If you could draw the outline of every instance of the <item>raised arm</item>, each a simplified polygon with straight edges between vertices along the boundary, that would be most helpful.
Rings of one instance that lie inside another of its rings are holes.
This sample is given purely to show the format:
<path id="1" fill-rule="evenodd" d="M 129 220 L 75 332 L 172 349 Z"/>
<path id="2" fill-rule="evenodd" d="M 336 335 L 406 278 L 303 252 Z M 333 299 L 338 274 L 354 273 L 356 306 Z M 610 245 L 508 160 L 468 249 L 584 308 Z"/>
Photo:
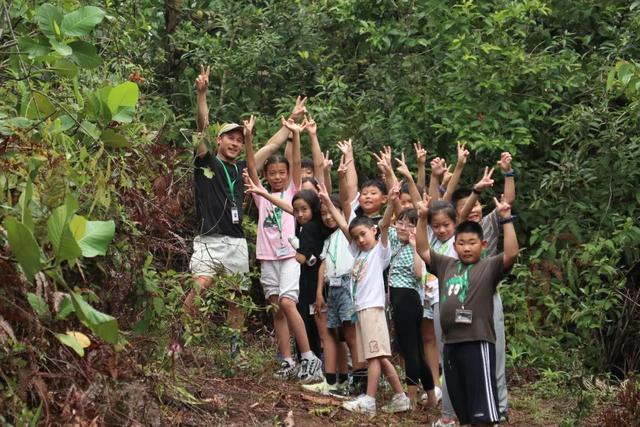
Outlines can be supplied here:
<path id="1" fill-rule="evenodd" d="M 293 185 L 297 190 L 301 185 L 301 161 L 300 138 L 300 134 L 303 129 L 303 126 L 296 124 L 294 120 L 292 119 L 285 120 L 284 117 L 281 117 L 282 125 L 286 127 L 292 134 L 291 168 L 291 177 Z"/>
<path id="2" fill-rule="evenodd" d="M 418 254 L 416 250 L 416 236 L 415 231 L 410 233 L 409 242 L 413 249 L 414 256 L 413 263 L 413 270 L 415 275 L 418 280 L 421 280 L 423 272 L 423 262 L 422 258 Z"/>
<path id="3" fill-rule="evenodd" d="M 416 251 L 428 267 L 431 265 L 430 253 L 430 249 L 427 232 L 427 221 L 428 209 L 431 199 L 429 195 L 425 193 L 422 200 L 418 203 L 414 205 L 418 213 L 419 217 L 416 229 Z"/>
<path id="4" fill-rule="evenodd" d="M 345 236 L 351 244 L 352 239 L 349 230 L 349 226 L 346 219 L 343 215 L 333 204 L 328 193 L 326 188 L 323 184 L 319 184 L 319 190 L 318 195 L 321 201 L 325 206 L 336 222 L 338 226 Z"/>
<path id="5" fill-rule="evenodd" d="M 274 205 L 279 207 L 285 212 L 289 214 L 293 215 L 293 208 L 291 204 L 270 193 L 265 189 L 261 186 L 254 182 L 249 176 L 248 172 L 246 170 L 243 174 L 245 185 L 245 192 L 258 195 L 264 198 L 270 202 Z"/>
<path id="6" fill-rule="evenodd" d="M 196 93 L 197 112 L 196 117 L 197 131 L 201 132 L 205 131 L 209 123 L 209 117 L 208 119 L 209 112 L 207 102 L 207 91 L 209 82 L 210 66 L 205 69 L 203 64 L 200 68 L 200 73 L 196 79 L 195 83 Z M 200 158 L 205 155 L 207 151 L 206 143 L 201 142 L 197 149 L 197 154 Z"/>
<path id="7" fill-rule="evenodd" d="M 457 189 L 463 169 L 466 164 L 469 155 L 469 151 L 465 147 L 466 143 L 457 143 L 457 162 L 453 173 L 448 183 L 443 199 L 450 202 L 454 191 Z"/>
<path id="8" fill-rule="evenodd" d="M 349 218 L 351 211 L 351 202 L 356 198 L 358 182 L 354 163 L 352 143 L 350 139 L 344 141 L 340 141 L 337 145 L 342 154 L 340 165 L 338 169 L 339 185 L 339 192 L 341 203 L 345 217 Z"/>
<path id="9" fill-rule="evenodd" d="M 493 186 L 494 182 L 492 175 L 494 171 L 494 168 L 490 169 L 487 167 L 485 167 L 484 173 L 482 178 L 472 187 L 472 191 L 470 195 L 466 200 L 461 211 L 460 212 L 458 220 L 460 222 L 465 221 L 472 210 L 476 203 L 479 199 L 480 195 L 484 190 Z"/>
<path id="10" fill-rule="evenodd" d="M 382 218 L 378 223 L 378 227 L 380 231 L 380 241 L 384 247 L 388 247 L 388 231 L 391 224 L 391 219 L 394 211 L 393 206 L 394 200 L 398 200 L 400 188 L 400 183 L 396 182 L 393 187 L 390 188 L 388 194 L 388 202 L 384 214 Z"/>
<path id="11" fill-rule="evenodd" d="M 439 157 L 435 157 L 431 162 L 431 172 L 430 177 L 429 188 L 428 193 L 432 200 L 439 200 L 441 197 L 439 190 L 440 183 L 440 179 L 444 174 L 446 170 L 446 164 L 444 159 Z"/>
<path id="12" fill-rule="evenodd" d="M 326 265 L 326 261 L 323 260 L 320 264 L 318 271 L 317 279 L 316 298 L 316 304 L 315 311 L 316 315 L 321 315 L 322 311 L 328 309 L 324 297 L 324 292 Z"/>
<path id="13" fill-rule="evenodd" d="M 420 141 L 417 141 L 414 145 L 414 149 L 416 154 L 418 170 L 417 177 L 417 185 L 421 188 L 425 188 L 426 182 L 426 175 L 425 168 L 428 154 L 426 149 L 423 148 Z"/>
<path id="14" fill-rule="evenodd" d="M 259 170 L 261 169 L 267 159 L 278 151 L 281 146 L 287 139 L 289 135 L 289 129 L 285 126 L 281 126 L 281 127 L 255 155 L 256 164 Z M 298 97 L 289 119 L 296 121 L 303 117 L 306 112 L 306 108 L 305 106 L 307 99 L 306 97 L 302 98 Z"/>
<path id="15" fill-rule="evenodd" d="M 317 124 L 312 117 L 306 116 L 304 124 L 304 131 L 306 131 L 309 136 L 311 144 L 311 150 L 314 167 L 314 176 L 318 182 L 325 183 L 324 178 L 325 180 L 323 165 L 323 153 L 322 153 L 317 135 Z"/>
<path id="16" fill-rule="evenodd" d="M 515 172 L 512 166 L 512 156 L 507 152 L 501 153 L 501 159 L 497 163 L 500 168 L 501 168 L 505 178 L 504 187 L 504 201 L 510 205 L 514 203 L 516 197 L 515 182 Z"/>
<path id="17" fill-rule="evenodd" d="M 324 184 L 327 189 L 327 192 L 331 194 L 333 187 L 332 189 L 331 169 L 333 165 L 333 161 L 329 158 L 329 151 L 326 151 L 323 155 L 323 164 L 322 168 L 323 172 Z"/>
<path id="18" fill-rule="evenodd" d="M 512 220 L 511 210 L 511 206 L 507 203 L 503 201 L 498 201 L 494 196 L 494 201 L 500 218 L 500 222 L 503 227 L 503 237 L 504 239 L 503 244 L 504 248 L 503 253 L 503 270 L 506 271 L 511 268 L 516 261 L 519 249 L 516 233 Z"/>
<path id="19" fill-rule="evenodd" d="M 253 140 L 253 131 L 255 124 L 255 116 L 251 115 L 249 120 L 243 120 L 245 150 L 246 156 L 246 166 L 248 175 L 251 180 L 255 183 L 259 183 L 259 179 L 257 171 L 254 152 L 252 140 Z"/>
<path id="20" fill-rule="evenodd" d="M 406 181 L 408 185 L 411 198 L 414 205 L 421 201 L 421 196 L 414 180 L 410 171 L 405 162 L 405 157 L 403 152 L 401 157 L 395 159 L 398 165 L 397 170 L 400 174 Z"/>
<path id="21" fill-rule="evenodd" d="M 377 161 L 377 165 L 383 176 L 386 187 L 389 189 L 394 186 L 398 181 L 393 171 L 392 156 L 391 146 L 384 146 L 382 151 L 380 151 L 379 155 L 373 154 Z"/>

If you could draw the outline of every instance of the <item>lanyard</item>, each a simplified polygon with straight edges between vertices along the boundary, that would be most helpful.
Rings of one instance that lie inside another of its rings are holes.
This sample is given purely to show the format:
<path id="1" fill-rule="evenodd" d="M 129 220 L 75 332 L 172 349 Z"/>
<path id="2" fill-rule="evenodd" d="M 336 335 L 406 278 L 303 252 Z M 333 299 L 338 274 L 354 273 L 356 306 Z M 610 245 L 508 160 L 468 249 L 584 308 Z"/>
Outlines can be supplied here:
<path id="1" fill-rule="evenodd" d="M 334 270 L 334 274 L 338 273 L 337 272 L 337 253 L 338 241 L 340 238 L 340 236 L 336 234 L 335 236 L 331 236 L 333 237 L 332 242 L 330 239 L 330 244 L 328 249 L 327 254 L 332 262 Z M 338 232 L 342 232 L 339 229 Z M 334 244 L 332 246 L 331 243 L 332 243 Z"/>
<path id="2" fill-rule="evenodd" d="M 274 206 L 273 213 L 272 213 L 275 224 L 279 232 L 279 236 L 281 241 L 282 241 L 282 210 L 279 206 Z M 282 201 L 284 192 L 283 190 L 280 194 L 280 198 Z"/>
<path id="3" fill-rule="evenodd" d="M 232 181 L 226 166 L 222 160 L 216 156 L 216 160 L 221 164 L 225 173 L 225 175 L 230 193 L 231 200 L 233 206 L 236 206 L 235 197 L 235 185 L 237 181 L 239 174 L 237 165 L 235 163 L 234 165 L 236 172 L 236 177 L 237 178 Z"/>
<path id="4" fill-rule="evenodd" d="M 352 273 L 353 277 L 352 284 L 352 298 L 355 304 L 356 287 L 359 280 L 359 277 L 363 270 L 366 265 L 366 261 L 371 251 L 367 252 L 363 258 L 359 258 L 362 252 L 359 251 L 355 262 L 356 262 L 360 261 L 357 271 L 354 270 Z"/>

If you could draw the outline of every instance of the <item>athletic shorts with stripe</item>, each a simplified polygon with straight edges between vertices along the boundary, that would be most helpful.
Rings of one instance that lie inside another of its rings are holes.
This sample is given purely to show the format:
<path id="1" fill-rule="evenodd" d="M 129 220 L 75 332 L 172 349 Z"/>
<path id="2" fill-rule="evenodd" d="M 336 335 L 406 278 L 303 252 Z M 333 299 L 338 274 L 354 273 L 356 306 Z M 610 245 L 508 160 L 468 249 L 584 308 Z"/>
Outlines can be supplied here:
<path id="1" fill-rule="evenodd" d="M 495 367 L 495 344 L 484 341 L 474 341 L 452 344 L 444 344 L 443 359 L 445 379 L 452 405 L 461 425 L 470 424 L 498 423 L 499 419 Z"/>

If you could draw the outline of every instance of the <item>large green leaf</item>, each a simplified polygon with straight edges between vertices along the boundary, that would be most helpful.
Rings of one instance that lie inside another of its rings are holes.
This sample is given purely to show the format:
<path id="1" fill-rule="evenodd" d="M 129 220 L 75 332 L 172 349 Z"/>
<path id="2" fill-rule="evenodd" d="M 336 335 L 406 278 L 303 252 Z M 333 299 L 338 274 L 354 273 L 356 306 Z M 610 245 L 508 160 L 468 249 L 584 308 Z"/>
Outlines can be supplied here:
<path id="1" fill-rule="evenodd" d="M 59 28 L 63 20 L 63 16 L 58 8 L 48 3 L 46 3 L 39 7 L 36 13 L 36 20 L 41 31 L 46 35 L 50 37 L 56 37 L 56 26 Z"/>
<path id="2" fill-rule="evenodd" d="M 36 38 L 25 36 L 18 38 L 18 44 L 22 52 L 27 54 L 29 58 L 33 58 L 46 55 L 51 52 L 51 47 L 47 38 L 41 35 Z"/>
<path id="3" fill-rule="evenodd" d="M 95 309 L 84 300 L 81 295 L 74 292 L 71 293 L 71 298 L 76 314 L 81 321 L 102 339 L 112 344 L 116 344 L 118 339 L 118 329 L 117 320 L 113 317 Z"/>
<path id="4" fill-rule="evenodd" d="M 133 107 L 137 104 L 139 96 L 139 89 L 136 83 L 130 82 L 125 82 L 113 88 L 108 94 L 107 104 L 110 110 L 113 115 L 117 114 L 120 107 Z"/>
<path id="5" fill-rule="evenodd" d="M 115 233 L 115 224 L 112 220 L 108 221 L 89 221 L 80 215 L 75 215 L 69 224 L 74 237 L 82 251 L 83 257 L 94 257 L 98 255 L 106 255 L 107 249 Z"/>
<path id="6" fill-rule="evenodd" d="M 56 109 L 50 100 L 44 95 L 38 92 L 35 92 L 30 99 L 26 109 L 26 116 L 31 119 L 39 120 L 49 116 L 56 112 Z"/>
<path id="7" fill-rule="evenodd" d="M 124 148 L 129 146 L 129 141 L 122 135 L 117 133 L 112 129 L 107 129 L 102 133 L 101 138 L 107 147 L 108 146 L 114 148 Z"/>
<path id="8" fill-rule="evenodd" d="M 47 230 L 49 239 L 53 247 L 57 259 L 61 261 L 65 260 L 70 261 L 80 257 L 82 252 L 69 227 L 69 222 L 70 218 L 73 213 L 72 208 L 65 204 L 55 209 L 47 221 Z"/>
<path id="9" fill-rule="evenodd" d="M 64 59 L 60 59 L 55 62 L 53 66 L 49 68 L 59 75 L 63 77 L 73 78 L 77 75 L 78 71 L 77 66 L 73 63 Z"/>
<path id="10" fill-rule="evenodd" d="M 133 107 L 120 107 L 117 113 L 111 119 L 120 123 L 129 123 L 133 121 L 133 119 L 135 112 L 135 108 Z"/>
<path id="11" fill-rule="evenodd" d="M 66 57 L 72 54 L 72 48 L 68 45 L 65 43 L 54 38 L 50 38 L 49 41 L 54 50 L 61 55 Z"/>
<path id="12" fill-rule="evenodd" d="M 21 220 L 24 225 L 33 233 L 34 229 L 34 225 L 32 216 L 30 206 L 33 190 L 33 186 L 32 182 L 29 178 L 26 183 L 25 190 L 21 194 L 18 202 L 21 209 Z"/>
<path id="13" fill-rule="evenodd" d="M 7 231 L 8 238 L 11 249 L 28 280 L 33 281 L 34 276 L 44 265 L 42 252 L 32 232 L 23 224 L 19 222 L 14 218 L 9 217 L 4 220 L 4 226 Z"/>
<path id="14" fill-rule="evenodd" d="M 55 335 L 61 343 L 67 346 L 72 348 L 79 356 L 83 357 L 85 353 L 84 354 L 84 349 L 79 340 L 75 336 L 68 334 L 64 334 L 56 333 Z"/>
<path id="15" fill-rule="evenodd" d="M 89 69 L 94 68 L 98 66 L 102 63 L 102 59 L 97 53 L 95 46 L 86 42 L 82 41 L 75 41 L 68 44 L 73 50 L 71 57 L 78 66 Z"/>
<path id="16" fill-rule="evenodd" d="M 91 6 L 84 6 L 77 10 L 68 14 L 66 14 L 62 20 L 61 31 L 66 36 L 83 36 L 87 34 L 98 24 L 102 21 L 105 16 L 105 12 L 97 7 Z"/>

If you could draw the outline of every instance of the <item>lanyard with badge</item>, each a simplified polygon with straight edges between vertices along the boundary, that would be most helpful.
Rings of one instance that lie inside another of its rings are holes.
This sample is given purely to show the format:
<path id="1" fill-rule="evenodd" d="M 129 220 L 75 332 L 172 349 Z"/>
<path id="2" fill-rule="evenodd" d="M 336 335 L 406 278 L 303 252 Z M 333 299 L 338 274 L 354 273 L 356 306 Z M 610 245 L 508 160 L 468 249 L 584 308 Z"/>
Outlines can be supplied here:
<path id="1" fill-rule="evenodd" d="M 235 195 L 235 187 L 239 174 L 237 165 L 235 163 L 234 165 L 236 172 L 236 178 L 232 181 L 226 166 L 217 156 L 216 159 L 221 165 L 224 171 L 230 193 L 231 201 L 231 216 L 233 224 L 240 224 L 240 217 L 239 210 L 236 204 Z"/>
<path id="2" fill-rule="evenodd" d="M 276 256 L 279 257 L 285 256 L 289 254 L 289 249 L 284 243 L 282 235 L 283 228 L 282 219 L 282 210 L 279 206 L 274 206 L 272 213 L 273 220 L 278 230 L 280 241 L 280 246 L 276 248 Z M 283 200 L 284 190 L 280 194 L 280 199 Z"/>
<path id="3" fill-rule="evenodd" d="M 363 258 L 359 258 L 362 252 L 359 251 L 354 264 L 354 268 L 352 272 L 352 300 L 355 306 L 356 287 L 359 281 L 360 277 L 359 277 L 363 271 L 366 265 L 366 261 L 371 251 L 367 252 Z M 352 323 L 357 323 L 357 317 L 355 311 L 352 317 Z M 355 266 L 359 261 L 357 272 Z"/>
<path id="4" fill-rule="evenodd" d="M 329 242 L 329 247 L 327 251 L 327 255 L 331 262 L 333 266 L 333 271 L 334 277 L 329 277 L 329 283 L 330 287 L 340 287 L 342 284 L 342 276 L 337 276 L 338 270 L 337 266 L 338 250 L 338 242 L 341 237 L 337 234 L 335 232 Z"/>
<path id="5" fill-rule="evenodd" d="M 469 282 L 469 272 L 474 266 L 475 264 L 467 265 L 463 273 L 462 268 L 462 263 L 458 261 L 457 270 L 457 274 L 447 280 L 444 295 L 443 293 L 442 302 L 446 301 L 447 296 L 456 295 L 461 304 L 461 308 L 455 310 L 455 322 L 461 324 L 472 324 L 472 310 L 465 310 L 464 303 L 469 290 L 470 283 Z"/>

